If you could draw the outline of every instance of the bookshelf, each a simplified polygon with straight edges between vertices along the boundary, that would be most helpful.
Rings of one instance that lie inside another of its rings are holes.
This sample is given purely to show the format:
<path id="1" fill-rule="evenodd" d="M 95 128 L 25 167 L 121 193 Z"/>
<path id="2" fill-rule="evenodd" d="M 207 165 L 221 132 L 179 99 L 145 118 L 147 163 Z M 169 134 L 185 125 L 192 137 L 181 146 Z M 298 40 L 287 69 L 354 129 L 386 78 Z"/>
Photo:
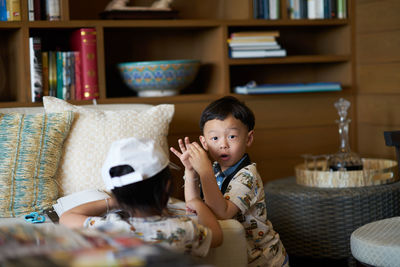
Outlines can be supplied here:
<path id="1" fill-rule="evenodd" d="M 0 107 L 42 105 L 30 102 L 29 53 L 28 40 L 30 36 L 40 36 L 46 39 L 42 45 L 53 48 L 67 44 L 72 31 L 82 27 L 95 27 L 97 31 L 98 72 L 100 97 L 97 103 L 172 103 L 176 105 L 175 116 L 170 129 L 170 144 L 175 146 L 177 138 L 187 135 L 196 140 L 199 134 L 197 123 L 202 109 L 211 101 L 227 94 L 232 94 L 234 86 L 246 84 L 250 79 L 260 83 L 317 82 L 333 81 L 342 83 L 343 91 L 337 92 L 249 96 L 235 95 L 243 100 L 254 110 L 257 119 L 255 144 L 250 150 L 253 160 L 257 162 L 264 181 L 271 180 L 294 174 L 293 165 L 302 161 L 300 154 L 335 153 L 338 147 L 337 127 L 334 121 L 338 117 L 332 104 L 340 97 L 348 98 L 355 106 L 354 41 L 354 1 L 348 1 L 348 17 L 344 19 L 288 19 L 286 0 L 281 0 L 280 19 L 276 20 L 253 19 L 253 0 L 191 0 L 175 0 L 172 5 L 179 13 L 179 18 L 170 20 L 100 20 L 99 15 L 109 1 L 105 0 L 61 0 L 61 21 L 28 21 L 27 0 L 21 0 L 22 21 L 18 22 L 0 22 L 0 54 L 7 77 L 5 84 L 0 90 Z M 198 76 L 191 86 L 180 95 L 170 97 L 138 98 L 123 83 L 115 66 L 117 62 L 153 60 L 182 59 L 201 59 L 201 66 Z M 288 57 L 280 58 L 233 59 L 228 58 L 227 37 L 234 31 L 278 30 L 280 34 L 280 43 L 287 51 Z M 150 5 L 152 0 L 133 1 L 137 5 Z M 351 127 L 351 138 L 355 144 L 355 122 Z M 74 104 L 87 104 L 91 101 L 70 101 Z"/>

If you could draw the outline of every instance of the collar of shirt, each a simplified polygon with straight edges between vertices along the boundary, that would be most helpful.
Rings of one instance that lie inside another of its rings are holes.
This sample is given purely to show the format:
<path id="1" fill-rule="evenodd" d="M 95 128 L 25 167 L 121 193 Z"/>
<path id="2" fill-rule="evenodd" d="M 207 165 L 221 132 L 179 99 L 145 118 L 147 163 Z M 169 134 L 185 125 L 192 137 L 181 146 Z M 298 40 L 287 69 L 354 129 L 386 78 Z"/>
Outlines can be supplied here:
<path id="1" fill-rule="evenodd" d="M 213 163 L 213 167 L 214 173 L 216 177 L 218 187 L 221 189 L 224 179 L 234 172 L 245 158 L 246 158 L 247 154 L 245 154 L 236 164 L 228 168 L 224 171 L 222 171 L 220 166 L 218 162 L 215 162 Z"/>

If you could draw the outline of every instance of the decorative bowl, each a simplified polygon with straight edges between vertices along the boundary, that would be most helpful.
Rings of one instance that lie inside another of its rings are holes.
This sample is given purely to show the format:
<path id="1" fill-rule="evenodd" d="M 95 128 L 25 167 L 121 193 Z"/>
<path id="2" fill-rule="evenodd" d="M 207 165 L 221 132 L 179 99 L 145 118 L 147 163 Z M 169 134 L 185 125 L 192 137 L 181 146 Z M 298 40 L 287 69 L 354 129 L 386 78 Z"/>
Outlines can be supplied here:
<path id="1" fill-rule="evenodd" d="M 183 89 L 189 85 L 194 79 L 197 74 L 200 65 L 200 61 L 196 60 L 167 60 L 163 61 L 153 61 L 131 62 L 120 63 L 117 65 L 119 70 L 126 85 L 131 89 L 137 92 L 139 97 L 160 96 L 169 96 L 178 94 Z"/>

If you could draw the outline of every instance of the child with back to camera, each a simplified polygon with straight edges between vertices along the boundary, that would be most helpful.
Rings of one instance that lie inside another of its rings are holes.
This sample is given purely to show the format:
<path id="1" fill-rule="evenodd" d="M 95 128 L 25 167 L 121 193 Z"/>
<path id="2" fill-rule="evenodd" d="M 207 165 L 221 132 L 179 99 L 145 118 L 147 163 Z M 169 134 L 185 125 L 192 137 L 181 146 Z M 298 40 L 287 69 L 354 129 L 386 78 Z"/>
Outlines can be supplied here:
<path id="1" fill-rule="evenodd" d="M 206 256 L 210 247 L 219 246 L 222 242 L 222 231 L 216 218 L 209 208 L 204 203 L 201 199 L 195 197 L 186 203 L 187 207 L 197 213 L 198 221 L 188 216 L 177 216 L 173 217 L 166 214 L 166 208 L 172 187 L 172 177 L 170 173 L 168 157 L 159 145 L 152 140 L 146 139 L 127 138 L 112 143 L 106 159 L 102 168 L 102 174 L 107 190 L 111 190 L 113 197 L 108 199 L 90 202 L 71 209 L 62 214 L 60 218 L 60 223 L 72 228 L 80 227 L 93 228 L 101 227 L 111 231 L 119 231 L 131 233 L 136 237 L 148 242 L 156 243 L 173 250 L 199 256 Z M 129 214 L 124 218 L 119 213 L 107 211 L 118 208 Z M 106 217 L 99 216 L 107 212 Z"/>
<path id="2" fill-rule="evenodd" d="M 184 188 L 186 201 L 199 198 L 203 193 L 205 202 L 219 219 L 226 219 L 235 218 L 245 227 L 248 250 L 248 260 L 249 266 L 289 266 L 288 257 L 279 237 L 279 234 L 274 231 L 271 223 L 267 218 L 264 189 L 262 180 L 256 168 L 256 164 L 251 162 L 246 150 L 253 142 L 255 119 L 253 112 L 242 102 L 231 96 L 226 96 L 215 101 L 208 105 L 202 113 L 200 123 L 202 134 L 199 138 L 201 145 L 196 142 L 190 142 L 188 137 L 178 140 L 179 151 L 173 147 L 169 148 L 181 161 L 185 168 L 184 176 L 185 182 Z M 213 165 L 206 152 L 214 161 Z"/>

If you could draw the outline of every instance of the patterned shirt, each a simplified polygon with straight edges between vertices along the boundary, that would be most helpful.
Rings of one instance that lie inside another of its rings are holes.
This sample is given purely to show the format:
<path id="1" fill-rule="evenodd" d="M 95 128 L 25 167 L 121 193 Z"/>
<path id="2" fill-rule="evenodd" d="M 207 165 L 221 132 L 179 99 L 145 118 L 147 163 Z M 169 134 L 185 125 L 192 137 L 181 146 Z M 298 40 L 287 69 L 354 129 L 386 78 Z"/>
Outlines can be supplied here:
<path id="1" fill-rule="evenodd" d="M 117 213 L 110 213 L 103 217 L 88 217 L 84 223 L 84 227 L 89 228 L 102 228 L 106 231 L 125 232 L 130 232 L 136 237 L 146 242 L 155 243 L 172 250 L 184 253 L 203 257 L 207 255 L 211 244 L 212 237 L 212 233 L 210 229 L 197 223 L 195 219 L 185 216 L 169 217 L 155 216 L 144 218 L 129 217 L 124 219 Z"/>
<path id="2" fill-rule="evenodd" d="M 285 262 L 286 252 L 279 238 L 279 234 L 274 231 L 271 223 L 267 218 L 267 214 L 265 200 L 265 195 L 262 180 L 256 169 L 256 164 L 252 163 L 237 172 L 230 182 L 224 195 L 224 197 L 232 202 L 241 210 L 235 215 L 234 219 L 236 219 L 244 226 L 246 233 L 249 266 L 277 266 L 281 267 Z"/>

